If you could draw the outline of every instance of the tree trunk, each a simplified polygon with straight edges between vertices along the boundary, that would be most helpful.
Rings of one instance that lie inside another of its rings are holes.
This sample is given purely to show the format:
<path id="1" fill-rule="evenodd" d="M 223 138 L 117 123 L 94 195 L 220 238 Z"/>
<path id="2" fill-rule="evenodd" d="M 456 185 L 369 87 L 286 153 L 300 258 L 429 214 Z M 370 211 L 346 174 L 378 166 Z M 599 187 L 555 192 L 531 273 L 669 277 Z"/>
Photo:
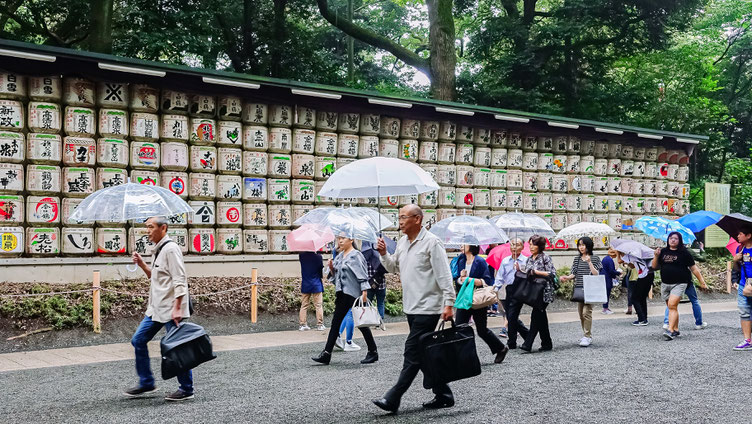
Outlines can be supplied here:
<path id="1" fill-rule="evenodd" d="M 91 30 L 89 38 L 89 48 L 95 52 L 108 54 L 112 53 L 112 27 L 114 0 L 91 0 L 90 7 Z"/>
<path id="2" fill-rule="evenodd" d="M 271 61 L 270 68 L 270 75 L 273 77 L 282 77 L 282 59 L 284 52 L 284 40 L 286 40 L 286 20 L 285 11 L 287 3 L 287 0 L 274 0 L 274 20 L 273 39 L 270 44 L 271 51 L 270 54 Z"/>
<path id="3" fill-rule="evenodd" d="M 426 0 L 429 19 L 430 76 L 432 98 L 441 100 L 455 101 L 457 97 L 456 88 L 456 68 L 455 29 L 453 11 L 453 0 Z"/>

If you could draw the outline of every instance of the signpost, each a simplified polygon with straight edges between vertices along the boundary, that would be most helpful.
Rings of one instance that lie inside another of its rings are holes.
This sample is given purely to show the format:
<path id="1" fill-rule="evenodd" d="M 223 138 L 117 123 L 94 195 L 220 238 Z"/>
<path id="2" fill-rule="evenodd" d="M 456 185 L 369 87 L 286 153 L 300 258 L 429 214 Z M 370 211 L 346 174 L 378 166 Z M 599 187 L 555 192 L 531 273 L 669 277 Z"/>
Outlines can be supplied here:
<path id="1" fill-rule="evenodd" d="M 725 215 L 730 213 L 730 184 L 705 183 L 705 210 L 717 212 Z M 722 230 L 716 226 L 710 226 L 705 231 L 705 247 L 725 247 L 729 240 L 729 236 Z"/>

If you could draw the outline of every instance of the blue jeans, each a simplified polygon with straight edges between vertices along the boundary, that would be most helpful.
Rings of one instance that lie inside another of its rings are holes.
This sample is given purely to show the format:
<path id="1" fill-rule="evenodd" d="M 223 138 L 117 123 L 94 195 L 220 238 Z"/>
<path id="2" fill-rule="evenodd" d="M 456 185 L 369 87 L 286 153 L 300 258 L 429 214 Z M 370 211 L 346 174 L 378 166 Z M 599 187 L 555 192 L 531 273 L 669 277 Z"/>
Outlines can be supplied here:
<path id="1" fill-rule="evenodd" d="M 171 320 L 166 323 L 162 323 L 154 321 L 149 317 L 145 316 L 132 338 L 131 343 L 135 349 L 136 365 L 136 370 L 138 374 L 140 387 L 145 388 L 151 388 L 155 387 L 154 378 L 150 366 L 150 362 L 147 343 L 152 340 L 163 326 L 168 332 L 175 327 L 175 323 Z M 177 376 L 181 391 L 188 394 L 193 394 L 193 387 L 192 372 L 190 370 Z"/>
<path id="2" fill-rule="evenodd" d="M 352 309 L 350 309 L 340 325 L 339 334 L 346 330 L 346 341 L 351 341 L 353 337 L 354 329 L 354 324 L 352 312 Z"/>
<path id="3" fill-rule="evenodd" d="M 701 307 L 699 302 L 697 292 L 694 283 L 690 282 L 687 287 L 685 293 L 691 302 L 693 314 L 695 321 L 696 325 L 703 325 L 702 312 Z M 668 314 L 669 312 L 668 307 L 665 309 L 664 320 L 664 324 L 668 324 Z"/>
<path id="4" fill-rule="evenodd" d="M 367 289 L 367 296 L 369 300 L 373 301 L 374 297 L 376 298 L 377 306 L 378 311 L 383 321 L 385 310 L 385 305 L 386 289 L 376 289 L 378 290 L 371 289 Z"/>

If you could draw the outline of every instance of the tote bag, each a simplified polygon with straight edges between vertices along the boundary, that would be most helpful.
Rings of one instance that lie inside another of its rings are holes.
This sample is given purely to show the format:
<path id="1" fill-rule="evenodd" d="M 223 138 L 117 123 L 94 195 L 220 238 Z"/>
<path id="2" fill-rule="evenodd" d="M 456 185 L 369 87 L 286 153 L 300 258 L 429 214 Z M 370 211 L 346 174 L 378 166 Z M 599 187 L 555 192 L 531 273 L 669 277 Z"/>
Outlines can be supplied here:
<path id="1" fill-rule="evenodd" d="M 377 307 L 367 300 L 364 305 L 362 297 L 359 296 L 355 301 L 352 308 L 353 320 L 354 326 L 359 328 L 377 326 L 381 324 L 381 318 L 377 308 Z"/>
<path id="2" fill-rule="evenodd" d="M 605 276 L 603 275 L 587 275 L 583 277 L 584 302 L 590 304 L 602 304 L 607 302 L 607 294 Z"/>
<path id="3" fill-rule="evenodd" d="M 474 331 L 468 324 L 456 325 L 451 319 L 451 327 L 445 329 L 443 320 L 436 331 L 422 335 L 419 340 L 421 351 L 421 369 L 424 375 L 423 387 L 429 389 L 439 385 L 462 379 L 473 377 L 481 374 L 480 362 L 477 354 Z"/>
<path id="4" fill-rule="evenodd" d="M 455 308 L 460 309 L 468 310 L 473 307 L 474 289 L 473 285 L 469 282 L 469 278 L 466 277 L 464 282 L 457 295 L 454 305 Z"/>

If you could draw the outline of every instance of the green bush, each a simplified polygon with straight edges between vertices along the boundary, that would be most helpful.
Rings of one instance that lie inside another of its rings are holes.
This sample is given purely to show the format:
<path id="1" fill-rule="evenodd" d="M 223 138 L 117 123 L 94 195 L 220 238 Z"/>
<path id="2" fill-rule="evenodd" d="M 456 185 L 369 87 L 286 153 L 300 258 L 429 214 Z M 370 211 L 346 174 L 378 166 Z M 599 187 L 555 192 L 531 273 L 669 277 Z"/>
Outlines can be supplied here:
<path id="1" fill-rule="evenodd" d="M 385 313 L 392 316 L 399 316 L 403 314 L 402 295 L 402 291 L 395 289 L 387 289 L 385 303 Z"/>

